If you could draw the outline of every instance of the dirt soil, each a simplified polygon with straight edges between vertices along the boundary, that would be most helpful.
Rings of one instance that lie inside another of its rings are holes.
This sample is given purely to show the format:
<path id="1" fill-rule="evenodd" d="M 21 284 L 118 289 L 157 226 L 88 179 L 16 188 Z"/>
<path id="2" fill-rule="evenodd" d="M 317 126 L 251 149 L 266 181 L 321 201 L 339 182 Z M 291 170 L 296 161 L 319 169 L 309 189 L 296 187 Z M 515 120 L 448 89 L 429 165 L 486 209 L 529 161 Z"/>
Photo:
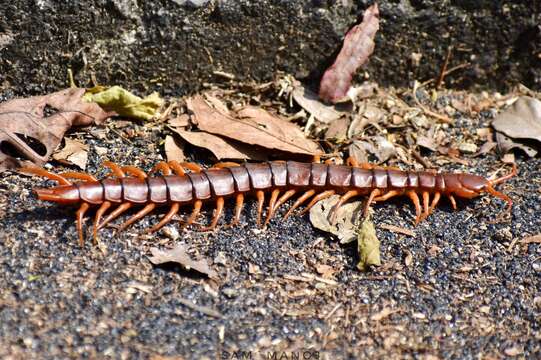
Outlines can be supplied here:
<path id="1" fill-rule="evenodd" d="M 471 201 L 460 201 L 457 212 L 445 201 L 420 225 L 413 227 L 414 210 L 403 197 L 374 206 L 374 222 L 381 245 L 382 265 L 362 273 L 357 268 L 358 257 L 355 245 L 341 245 L 327 234 L 314 229 L 306 216 L 281 220 L 286 206 L 264 231 L 257 228 L 255 201 L 249 200 L 239 226 L 208 233 L 180 229 L 174 222 L 153 236 L 141 234 L 163 214 L 152 214 L 124 232 L 116 235 L 113 228 L 101 230 L 102 249 L 87 241 L 83 247 L 78 246 L 73 208 L 37 202 L 30 188 L 53 183 L 8 172 L 0 177 L 0 358 L 93 358 L 210 359 L 269 358 L 290 359 L 298 355 L 305 359 L 408 358 L 438 359 L 443 358 L 541 358 L 541 244 L 520 242 L 526 237 L 541 233 L 541 160 L 516 153 L 519 175 L 498 187 L 515 201 L 511 218 L 493 223 L 505 204 L 487 195 Z M 149 2 L 112 1 L 86 6 L 76 1 L 61 8 L 55 3 L 14 1 L 0 6 L 7 19 L 0 22 L 0 100 L 64 88 L 67 67 L 71 66 L 80 85 L 89 85 L 92 72 L 101 84 L 122 84 L 130 89 L 159 89 L 163 96 L 196 91 L 213 83 L 233 92 L 213 71 L 218 70 L 266 82 L 279 70 L 301 77 L 311 75 L 339 43 L 340 36 L 364 2 L 342 8 L 319 1 L 316 10 L 306 11 L 296 2 L 269 2 L 265 12 L 248 2 L 208 4 L 204 6 L 178 7 L 177 1 Z M 375 54 L 367 71 L 381 84 L 406 85 L 414 78 L 432 78 L 439 68 L 450 38 L 440 39 L 432 27 L 434 11 L 460 11 L 456 16 L 439 17 L 439 29 L 458 19 L 465 24 L 457 34 L 475 48 L 493 47 L 485 53 L 496 68 L 473 73 L 469 70 L 448 79 L 448 86 L 476 85 L 502 89 L 521 81 L 539 90 L 539 59 L 507 51 L 520 33 L 532 40 L 540 35 L 531 22 L 539 15 L 523 4 L 495 5 L 491 2 L 455 1 L 450 10 L 432 4 L 440 2 L 386 2 L 380 3 L 386 28 L 402 25 L 395 31 L 383 30 L 377 49 L 393 44 L 403 50 L 401 56 Z M 164 124 L 111 121 L 106 128 L 77 129 L 68 135 L 90 145 L 88 172 L 104 177 L 103 158 L 148 170 L 164 157 L 162 141 L 169 132 Z M 148 259 L 151 247 L 169 247 L 180 241 L 187 243 L 193 256 L 211 261 L 219 277 L 215 280 L 177 266 L 154 266 Z M 443 128 L 450 138 L 472 138 L 478 129 L 488 127 L 495 112 L 489 109 L 473 117 L 456 114 L 456 124 Z M 464 155 L 469 166 L 448 162 L 440 169 L 465 171 L 489 177 L 503 165 L 495 153 L 479 156 Z M 400 33 L 417 35 L 424 32 L 407 24 L 427 25 L 420 52 L 431 59 L 414 70 L 404 57 L 416 47 L 396 39 Z M 289 28 L 282 50 L 271 41 L 262 56 L 247 56 L 261 48 L 259 21 L 267 22 L 271 38 Z M 199 163 L 211 164 L 208 153 L 187 147 L 188 156 Z M 384 229 L 385 224 L 413 230 L 414 237 Z M 524 41 L 523 52 L 539 52 L 539 43 Z M 487 23 L 496 19 L 509 25 L 493 32 Z M 429 151 L 422 156 L 434 164 L 442 157 Z M 124 29 L 123 41 L 114 42 L 117 27 Z M 333 271 L 324 278 L 320 266 L 328 265 Z M 412 11 L 414 18 L 404 19 L 398 11 Z M 431 38 L 438 52 L 425 51 Z M 346 14 L 342 24 L 327 19 Z M 197 53 L 203 43 L 211 55 Z M 51 162 L 53 171 L 62 171 L 62 165 Z M 40 7 L 40 11 L 29 14 L 27 6 Z M 225 30 L 238 26 L 242 29 L 226 35 Z M 437 101 L 450 104 L 452 94 Z M 183 33 L 163 30 L 183 27 Z M 226 219 L 231 217 L 232 206 L 227 206 Z M 272 100 L 278 109 L 285 103 Z M 68 31 L 76 23 L 80 31 Z M 284 16 L 291 24 L 284 27 Z"/>

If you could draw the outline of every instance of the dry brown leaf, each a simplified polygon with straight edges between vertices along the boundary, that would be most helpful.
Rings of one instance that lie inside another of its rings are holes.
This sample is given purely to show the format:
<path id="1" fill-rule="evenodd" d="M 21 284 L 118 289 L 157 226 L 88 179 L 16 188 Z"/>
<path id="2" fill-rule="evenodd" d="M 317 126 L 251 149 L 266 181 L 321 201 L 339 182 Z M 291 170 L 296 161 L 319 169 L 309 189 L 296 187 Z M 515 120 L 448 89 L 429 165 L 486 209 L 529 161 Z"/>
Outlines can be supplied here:
<path id="1" fill-rule="evenodd" d="M 527 96 L 522 96 L 510 107 L 496 116 L 491 125 L 499 132 L 513 139 L 508 141 L 504 146 L 508 149 L 515 147 L 519 147 L 525 151 L 530 156 L 535 156 L 536 151 L 524 142 L 528 140 L 533 140 L 537 141 L 536 146 L 539 146 L 541 141 L 541 101 Z M 531 151 L 525 149 L 530 147 Z"/>
<path id="2" fill-rule="evenodd" d="M 340 197 L 339 195 L 335 195 L 320 201 L 310 209 L 310 220 L 313 226 L 323 231 L 328 232 L 338 237 L 341 243 L 348 243 L 356 239 L 355 228 L 355 220 L 359 217 L 362 210 L 362 202 L 359 201 L 348 203 L 340 207 L 337 213 L 336 220 L 333 225 L 329 220 L 329 214 Z"/>
<path id="3" fill-rule="evenodd" d="M 368 163 L 369 161 L 368 157 L 368 153 L 367 147 L 372 147 L 372 145 L 364 141 L 356 140 L 348 147 L 348 150 L 349 156 L 356 160 L 360 163 Z"/>
<path id="4" fill-rule="evenodd" d="M 184 152 L 184 144 L 176 140 L 175 140 L 173 136 L 167 135 L 165 139 L 164 146 L 167 161 L 171 161 L 184 162 L 186 159 Z"/>
<path id="5" fill-rule="evenodd" d="M 253 160 L 266 160 L 266 157 L 264 153 L 256 151 L 254 148 L 241 143 L 235 142 L 203 131 L 195 132 L 183 130 L 173 130 L 190 144 L 207 149 L 213 153 L 218 160 L 224 159 Z"/>
<path id="6" fill-rule="evenodd" d="M 60 150 L 52 155 L 55 160 L 69 164 L 75 165 L 84 170 L 85 170 L 88 158 L 88 146 L 81 142 L 77 140 L 73 140 L 65 137 L 65 146 Z"/>
<path id="7" fill-rule="evenodd" d="M 312 115 L 318 120 L 323 123 L 330 123 L 337 120 L 351 110 L 351 104 L 347 104 L 327 105 L 321 102 L 317 94 L 306 88 L 301 85 L 298 85 L 294 87 L 292 94 L 294 100 L 305 110 Z"/>
<path id="8" fill-rule="evenodd" d="M 174 118 L 169 119 L 168 121 L 168 125 L 172 127 L 178 128 L 182 128 L 187 127 L 190 123 L 190 118 L 188 114 L 181 114 L 181 115 Z"/>
<path id="9" fill-rule="evenodd" d="M 417 137 L 417 142 L 416 140 L 417 145 L 435 152 L 438 150 L 438 146 L 435 142 L 433 138 L 422 135 L 421 135 Z"/>
<path id="10" fill-rule="evenodd" d="M 196 260 L 198 261 L 193 260 L 187 252 L 187 246 L 183 243 L 178 243 L 174 248 L 162 250 L 158 248 L 154 247 L 150 249 L 152 256 L 148 257 L 151 263 L 155 265 L 171 262 L 178 263 L 186 269 L 188 270 L 193 269 L 208 276 L 209 278 L 216 279 L 219 275 L 210 266 L 206 259 Z"/>
<path id="11" fill-rule="evenodd" d="M 347 131 L 350 124 L 350 120 L 346 117 L 342 117 L 330 123 L 329 127 L 325 133 L 325 139 L 334 139 L 339 142 L 346 140 L 347 136 Z"/>
<path id="12" fill-rule="evenodd" d="M 270 114 L 262 109 L 251 107 L 244 108 L 237 113 L 240 118 L 235 118 L 222 113 L 208 105 L 201 96 L 196 96 L 191 98 L 187 99 L 187 106 L 194 113 L 195 122 L 200 130 L 230 138 L 245 143 L 253 145 L 258 145 L 270 149 L 275 149 L 287 152 L 299 154 L 313 155 L 320 152 L 319 146 L 314 142 L 306 138 L 301 130 L 294 124 Z"/>
<path id="13" fill-rule="evenodd" d="M 520 240 L 519 242 L 522 244 L 538 243 L 541 244 L 541 234 L 537 234 L 532 236 L 526 237 Z"/>
<path id="14" fill-rule="evenodd" d="M 374 140 L 376 144 L 376 150 L 374 153 L 380 163 L 384 162 L 396 155 L 396 149 L 393 143 L 392 143 L 383 136 L 374 136 Z"/>
<path id="15" fill-rule="evenodd" d="M 384 119 L 385 115 L 384 111 L 377 107 L 372 105 L 367 105 L 362 107 L 357 115 L 352 122 L 348 130 L 348 138 L 352 138 L 359 134 L 361 134 L 368 125 L 372 125 L 377 124 Z"/>
<path id="16" fill-rule="evenodd" d="M 322 78 L 320 85 L 319 95 L 322 100 L 333 103 L 342 101 L 347 95 L 350 88 L 353 75 L 359 67 L 365 63 L 374 50 L 375 45 L 374 40 L 375 35 L 379 28 L 379 11 L 376 3 L 367 9 L 364 13 L 362 22 L 349 30 L 344 39 L 343 46 L 334 63 L 325 73 Z"/>
<path id="17" fill-rule="evenodd" d="M 13 153 L 25 158 L 40 166 L 46 162 L 61 141 L 66 131 L 73 126 L 85 126 L 93 124 L 102 124 L 111 114 L 104 111 L 96 103 L 86 103 L 81 99 L 86 89 L 70 88 L 46 95 L 12 100 L 0 104 L 0 142 L 2 146 L 0 153 L 0 171 L 20 167 L 22 163 Z M 56 112 L 48 117 L 43 111 L 47 108 Z M 12 148 L 7 154 L 5 148 Z"/>
<path id="18" fill-rule="evenodd" d="M 500 132 L 496 132 L 496 142 L 500 152 L 504 154 L 513 149 L 516 148 L 523 150 L 528 156 L 533 157 L 537 155 L 538 151 L 530 146 L 524 144 L 520 141 L 516 141 Z"/>

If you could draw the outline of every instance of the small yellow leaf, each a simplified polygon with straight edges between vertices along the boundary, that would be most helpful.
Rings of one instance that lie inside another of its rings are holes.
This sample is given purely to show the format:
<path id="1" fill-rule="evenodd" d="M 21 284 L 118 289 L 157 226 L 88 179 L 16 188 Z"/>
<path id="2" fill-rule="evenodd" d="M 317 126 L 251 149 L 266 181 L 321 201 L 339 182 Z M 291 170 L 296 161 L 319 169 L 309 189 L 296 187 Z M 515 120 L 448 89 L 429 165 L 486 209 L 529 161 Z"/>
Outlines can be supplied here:
<path id="1" fill-rule="evenodd" d="M 357 233 L 359 258 L 360 258 L 357 268 L 362 271 L 366 271 L 372 265 L 381 265 L 380 254 L 380 242 L 377 238 L 374 225 L 369 216 L 363 220 L 360 228 Z"/>
<path id="2" fill-rule="evenodd" d="M 98 104 L 103 108 L 109 111 L 114 111 L 119 115 L 137 119 L 148 120 L 152 118 L 163 104 L 163 100 L 156 92 L 142 99 L 119 86 L 114 86 L 109 88 L 93 88 L 87 91 L 83 98 L 86 102 L 94 102 Z"/>

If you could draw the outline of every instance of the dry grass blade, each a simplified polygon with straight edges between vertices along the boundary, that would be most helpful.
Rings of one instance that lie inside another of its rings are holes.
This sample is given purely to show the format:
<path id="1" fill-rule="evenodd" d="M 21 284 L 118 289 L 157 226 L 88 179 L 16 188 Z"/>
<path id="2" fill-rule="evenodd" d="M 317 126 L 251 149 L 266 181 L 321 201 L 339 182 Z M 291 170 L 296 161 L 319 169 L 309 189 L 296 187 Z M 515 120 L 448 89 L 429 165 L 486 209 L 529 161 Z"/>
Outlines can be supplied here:
<path id="1" fill-rule="evenodd" d="M 197 96 L 187 99 L 187 106 L 194 115 L 194 121 L 197 125 L 199 129 L 210 133 L 223 136 L 248 144 L 261 146 L 270 149 L 275 149 L 291 153 L 311 155 L 319 152 L 319 148 L 316 143 L 306 138 L 301 130 L 294 124 L 270 114 L 264 110 L 252 107 L 248 107 L 241 110 L 237 113 L 237 118 L 224 114 L 217 109 L 211 107 L 201 96 Z"/>

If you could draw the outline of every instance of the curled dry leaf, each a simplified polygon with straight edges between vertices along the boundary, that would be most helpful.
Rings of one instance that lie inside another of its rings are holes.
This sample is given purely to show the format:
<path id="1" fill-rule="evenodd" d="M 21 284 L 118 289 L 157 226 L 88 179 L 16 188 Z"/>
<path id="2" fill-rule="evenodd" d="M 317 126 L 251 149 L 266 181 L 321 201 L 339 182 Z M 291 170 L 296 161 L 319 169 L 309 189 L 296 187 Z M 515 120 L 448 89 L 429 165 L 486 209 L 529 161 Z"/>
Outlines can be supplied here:
<path id="1" fill-rule="evenodd" d="M 278 117 L 274 116 L 262 109 L 251 107 L 244 108 L 237 112 L 237 117 L 220 112 L 218 108 L 213 108 L 200 96 L 196 96 L 185 100 L 189 109 L 193 113 L 194 121 L 200 130 L 217 135 L 219 135 L 251 145 L 256 145 L 270 149 L 274 149 L 297 154 L 313 155 L 320 152 L 319 146 L 314 142 L 306 138 L 303 133 L 296 125 Z"/>
<path id="2" fill-rule="evenodd" d="M 165 139 L 164 145 L 166 157 L 167 160 L 170 161 L 184 162 L 186 159 L 184 152 L 184 145 L 180 142 L 175 140 L 173 136 L 167 135 Z"/>
<path id="3" fill-rule="evenodd" d="M 335 195 L 320 201 L 310 209 L 310 220 L 313 226 L 323 231 L 328 232 L 338 237 L 341 243 L 348 243 L 355 240 L 356 236 L 355 231 L 356 226 L 354 221 L 359 217 L 362 210 L 362 202 L 358 201 L 345 204 L 339 208 L 336 218 L 336 221 L 333 225 L 329 220 L 329 214 L 340 197 L 339 195 Z"/>
<path id="4" fill-rule="evenodd" d="M 150 249 L 152 256 L 149 257 L 150 262 L 156 265 L 172 262 L 179 264 L 188 270 L 193 269 L 207 276 L 212 279 L 216 279 L 219 275 L 210 266 L 206 259 L 196 260 L 198 261 L 193 260 L 187 252 L 187 246 L 183 243 L 178 243 L 174 248 L 162 250 L 154 247 Z"/>
<path id="5" fill-rule="evenodd" d="M 375 45 L 374 40 L 375 35 L 379 28 L 379 12 L 377 4 L 374 4 L 365 11 L 361 24 L 355 26 L 349 30 L 344 39 L 343 46 L 334 63 L 324 74 L 320 83 L 319 96 L 322 100 L 333 103 L 341 102 L 347 95 L 350 88 L 353 75 L 359 67 L 365 63 L 374 50 Z"/>
<path id="6" fill-rule="evenodd" d="M 534 156 L 538 152 L 530 146 L 528 140 L 536 142 L 535 146 L 539 147 L 541 140 L 541 101 L 527 96 L 522 96 L 510 107 L 496 116 L 491 125 L 499 132 L 504 134 L 509 139 L 497 136 L 498 144 L 506 151 L 514 147 L 518 147 L 524 150 L 530 156 Z"/>
<path id="7" fill-rule="evenodd" d="M 374 225 L 369 216 L 364 219 L 357 234 L 359 261 L 357 268 L 362 271 L 368 270 L 370 266 L 377 266 L 381 265 L 380 254 L 380 242 L 376 235 L 375 229 Z"/>
<path id="8" fill-rule="evenodd" d="M 77 140 L 72 140 L 68 138 L 65 138 L 65 146 L 59 151 L 53 154 L 52 157 L 56 160 L 60 162 L 64 162 L 68 164 L 75 165 L 84 170 L 85 170 L 88 158 L 88 146 L 81 142 Z"/>
<path id="9" fill-rule="evenodd" d="M 16 168 L 22 164 L 18 157 L 24 157 L 40 167 L 46 162 L 61 141 L 66 131 L 73 126 L 85 126 L 93 124 L 101 124 L 112 114 L 104 111 L 96 103 L 88 103 L 82 100 L 85 89 L 70 88 L 46 95 L 12 100 L 0 104 L 0 171 Z M 44 111 L 46 107 L 55 112 L 47 116 Z"/>
<path id="10" fill-rule="evenodd" d="M 347 104 L 327 105 L 321 102 L 317 94 L 299 84 L 300 85 L 295 86 L 292 93 L 293 99 L 305 110 L 322 123 L 331 123 L 337 120 L 351 110 L 351 104 Z"/>
<path id="11" fill-rule="evenodd" d="M 266 157 L 264 153 L 256 151 L 254 148 L 241 143 L 235 142 L 231 140 L 225 139 L 216 135 L 201 131 L 195 132 L 183 130 L 173 130 L 186 141 L 195 146 L 204 148 L 212 152 L 218 160 L 225 159 L 250 160 L 266 160 Z"/>

